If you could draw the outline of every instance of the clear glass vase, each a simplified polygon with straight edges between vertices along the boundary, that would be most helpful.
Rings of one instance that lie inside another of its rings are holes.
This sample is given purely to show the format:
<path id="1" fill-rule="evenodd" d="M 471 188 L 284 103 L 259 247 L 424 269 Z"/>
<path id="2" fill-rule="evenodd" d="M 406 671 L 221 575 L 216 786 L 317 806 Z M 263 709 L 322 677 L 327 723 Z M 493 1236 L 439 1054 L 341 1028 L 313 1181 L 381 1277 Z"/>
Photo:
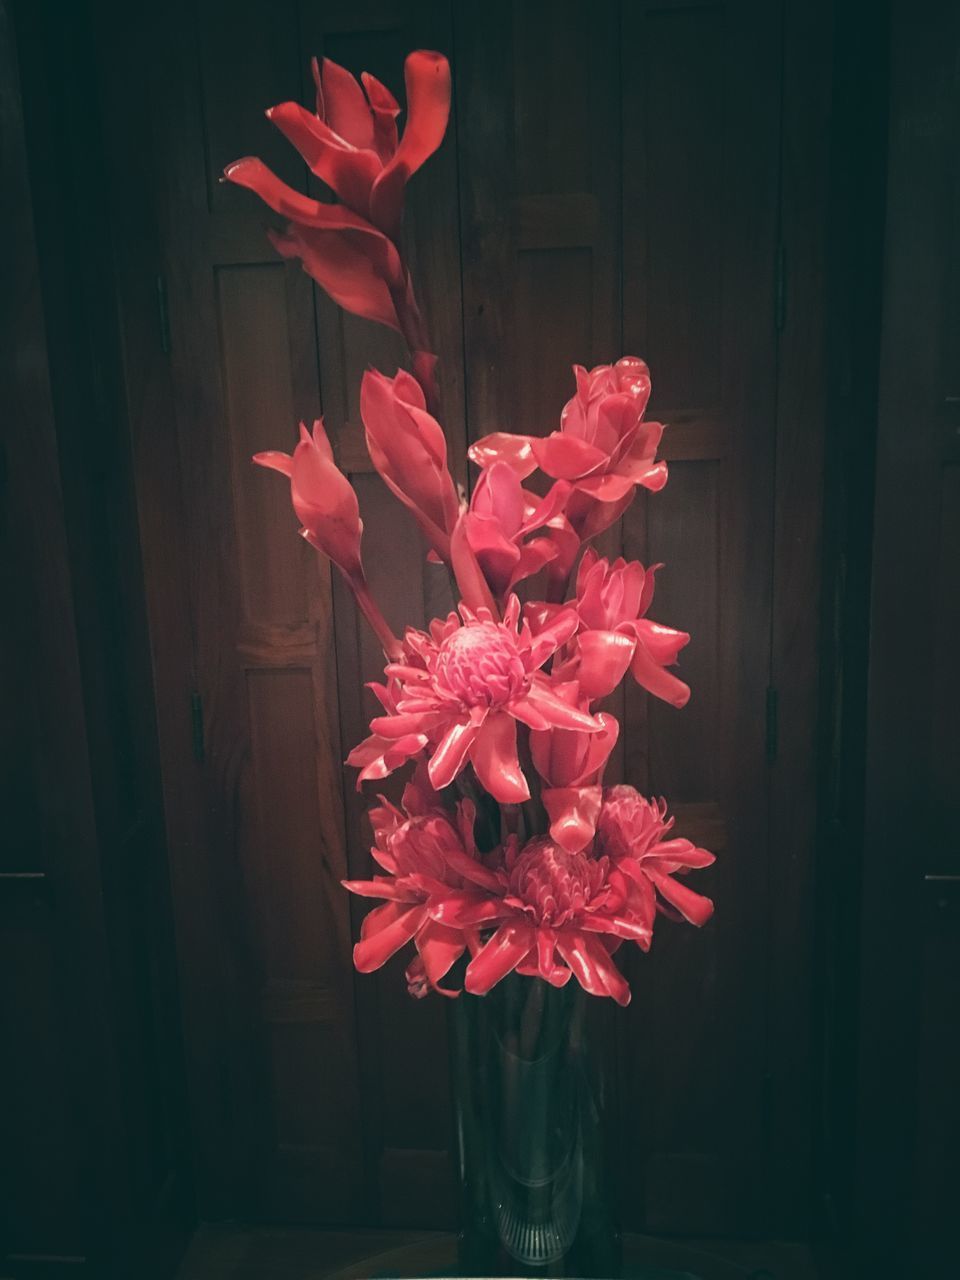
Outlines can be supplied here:
<path id="1" fill-rule="evenodd" d="M 621 1269 L 620 1237 L 614 1208 L 610 1172 L 611 1072 L 606 1070 L 609 1038 L 603 1026 L 606 1002 L 587 997 L 573 980 L 560 990 L 540 980 L 511 974 L 485 997 L 463 994 L 451 1004 L 451 1052 L 461 1194 L 460 1268 L 463 1275 L 616 1277 Z"/>

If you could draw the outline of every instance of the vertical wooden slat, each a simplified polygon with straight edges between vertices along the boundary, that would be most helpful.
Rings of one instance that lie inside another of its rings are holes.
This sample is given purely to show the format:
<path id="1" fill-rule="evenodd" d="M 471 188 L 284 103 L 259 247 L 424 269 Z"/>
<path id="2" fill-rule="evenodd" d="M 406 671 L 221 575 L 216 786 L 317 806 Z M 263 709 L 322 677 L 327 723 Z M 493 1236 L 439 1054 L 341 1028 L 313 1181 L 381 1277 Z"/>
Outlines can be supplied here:
<path id="1" fill-rule="evenodd" d="M 717 897 L 719 913 L 703 933 L 680 937 L 664 922 L 650 957 L 630 957 L 636 1007 L 625 1045 L 624 1072 L 659 1098 L 653 1115 L 627 1109 L 623 1123 L 638 1147 L 636 1197 L 643 1199 L 646 1226 L 663 1230 L 737 1230 L 762 1215 L 764 1194 L 765 917 L 767 913 L 766 768 L 763 750 L 763 710 L 769 663 L 773 452 L 776 364 L 773 281 L 777 216 L 779 77 L 779 8 L 748 3 L 653 3 L 623 8 L 624 337 L 627 348 L 649 359 L 653 380 L 651 416 L 669 423 L 663 454 L 672 461 L 668 489 L 631 510 L 624 522 L 626 543 L 643 560 L 664 562 L 650 616 L 694 633 L 679 666 L 694 692 L 684 712 L 650 702 L 640 723 L 630 722 L 637 699 L 628 700 L 627 742 L 643 734 L 647 760 L 642 783 L 676 801 L 679 823 L 707 818 L 725 848 L 700 886 Z"/>

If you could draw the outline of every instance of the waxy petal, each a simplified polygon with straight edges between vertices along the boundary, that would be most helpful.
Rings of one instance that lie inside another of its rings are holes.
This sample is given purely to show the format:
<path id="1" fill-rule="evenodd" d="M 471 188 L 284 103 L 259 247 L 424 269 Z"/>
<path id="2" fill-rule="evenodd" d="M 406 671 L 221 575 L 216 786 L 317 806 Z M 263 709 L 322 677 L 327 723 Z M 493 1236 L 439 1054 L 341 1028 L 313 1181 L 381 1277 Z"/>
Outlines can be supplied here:
<path id="1" fill-rule="evenodd" d="M 628 1005 L 631 997 L 628 984 L 616 968 L 604 946 L 594 937 L 586 933 L 561 933 L 558 938 L 557 949 L 570 967 L 581 986 L 592 995 L 610 996 L 621 1006 Z"/>
<path id="2" fill-rule="evenodd" d="M 500 460 L 509 465 L 521 481 L 537 469 L 537 462 L 532 449 L 533 437 L 501 432 L 496 432 L 488 435 L 471 445 L 467 454 L 475 464 L 483 468 L 487 467 Z"/>
<path id="3" fill-rule="evenodd" d="M 501 804 L 516 804 L 530 799 L 529 788 L 520 766 L 517 750 L 517 727 L 515 719 L 504 711 L 490 711 L 470 751 L 470 758 L 481 785 Z"/>
<path id="4" fill-rule="evenodd" d="M 448 123 L 451 99 L 451 81 L 449 63 L 442 54 L 429 51 L 416 51 L 407 56 L 404 69 L 407 104 L 407 119 L 396 151 L 375 182 L 371 194 L 371 213 L 376 223 L 395 235 L 399 229 L 403 188 L 406 182 L 440 146 Z"/>
<path id="5" fill-rule="evenodd" d="M 282 257 L 300 259 L 303 268 L 344 310 L 400 331 L 400 327 L 394 303 L 387 284 L 368 251 L 371 237 L 351 230 L 338 231 L 304 228 L 291 224 L 286 233 L 268 232 L 268 238 Z"/>
<path id="6" fill-rule="evenodd" d="M 550 835 L 555 842 L 570 853 L 577 853 L 584 849 L 593 839 L 602 799 L 602 787 L 597 786 L 545 789 L 540 795 L 550 821 Z"/>
<path id="7" fill-rule="evenodd" d="M 364 920 L 361 940 L 355 945 L 353 954 L 355 968 L 362 973 L 369 973 L 379 968 L 411 939 L 427 918 L 426 906 L 405 907 L 398 903 L 388 903 L 372 911 Z"/>
<path id="8" fill-rule="evenodd" d="M 602 466 L 607 461 L 607 455 L 600 449 L 579 438 L 556 431 L 545 438 L 534 438 L 531 442 L 531 448 L 537 464 L 544 473 L 558 480 L 576 480 Z"/>
<path id="9" fill-rule="evenodd" d="M 438 791 L 451 784 L 464 765 L 469 754 L 477 739 L 482 723 L 475 719 L 464 722 L 457 722 L 450 726 L 431 758 L 428 767 L 428 772 L 431 784 Z"/>
<path id="10" fill-rule="evenodd" d="M 678 708 L 682 708 L 690 700 L 690 687 L 669 672 L 655 661 L 641 641 L 637 643 L 631 666 L 631 671 L 634 678 L 640 685 L 656 696 Z"/>
<path id="11" fill-rule="evenodd" d="M 470 963 L 465 974 L 465 989 L 473 995 L 484 995 L 498 982 L 521 963 L 535 946 L 535 934 L 533 928 L 523 921 L 504 923 Z"/>
<path id="12" fill-rule="evenodd" d="M 578 661 L 576 668 L 576 675 L 585 696 L 592 700 L 605 698 L 618 686 L 629 668 L 633 659 L 637 643 L 635 636 L 612 631 L 586 631 L 579 634 L 577 638 Z"/>

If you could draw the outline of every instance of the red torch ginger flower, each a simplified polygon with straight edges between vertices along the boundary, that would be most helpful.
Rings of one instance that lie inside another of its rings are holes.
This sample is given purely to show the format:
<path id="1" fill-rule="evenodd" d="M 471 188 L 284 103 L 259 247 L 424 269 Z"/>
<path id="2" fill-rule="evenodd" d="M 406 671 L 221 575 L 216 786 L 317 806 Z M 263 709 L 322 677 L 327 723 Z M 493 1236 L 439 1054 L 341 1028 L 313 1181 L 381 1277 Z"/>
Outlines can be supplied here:
<path id="1" fill-rule="evenodd" d="M 577 574 L 576 605 L 581 622 L 571 658 L 565 661 L 559 674 L 565 679 L 577 679 L 582 692 L 591 699 L 604 698 L 616 688 L 628 668 L 639 685 L 676 707 L 683 707 L 690 698 L 690 687 L 665 668 L 676 662 L 680 650 L 689 642 L 689 634 L 652 621 L 644 617 L 653 597 L 656 566 L 646 569 L 638 562 L 627 562 L 620 557 L 611 564 L 590 548 L 584 554 Z"/>
<path id="2" fill-rule="evenodd" d="M 300 422 L 300 439 L 292 456 L 279 451 L 262 452 L 254 456 L 253 462 L 286 475 L 290 479 L 292 504 L 302 525 L 302 537 L 339 567 L 349 584 L 357 601 L 389 657 L 398 657 L 401 651 L 399 642 L 393 634 L 371 594 L 363 570 L 360 552 L 362 526 L 356 494 L 348 479 L 338 468 L 321 418 L 314 421 L 312 434 Z"/>
<path id="3" fill-rule="evenodd" d="M 648 950 L 652 934 L 648 920 L 630 912 L 628 901 L 629 884 L 608 859 L 565 850 L 548 837 L 538 837 L 520 848 L 515 840 L 507 843 L 496 892 L 477 885 L 435 900 L 429 909 L 433 920 L 458 929 L 496 929 L 479 951 L 475 952 L 466 972 L 465 987 L 471 994 L 482 995 L 513 970 L 563 986 L 573 974 L 588 993 L 614 998 L 622 1006 L 630 1002 L 630 989 L 610 957 L 621 941 L 628 938 Z"/>
<path id="4" fill-rule="evenodd" d="M 601 775 L 619 734 L 619 724 L 613 715 L 601 713 L 596 717 L 604 727 L 600 733 L 586 733 L 580 730 L 554 728 L 530 732 L 531 754 L 536 770 L 546 784 L 541 793 L 541 800 L 550 819 L 550 834 L 554 841 L 569 852 L 580 852 L 593 840 L 602 798 Z M 582 710 L 588 710 L 576 683 L 556 685 L 556 692 L 574 705 L 580 705 Z"/>
<path id="5" fill-rule="evenodd" d="M 362 380 L 360 404 L 368 449 L 373 464 L 394 495 L 409 508 L 431 547 L 442 560 L 450 562 L 450 535 L 458 519 L 459 502 L 454 484 L 447 468 L 446 442 L 442 427 L 426 409 L 425 397 L 419 381 L 402 370 L 391 379 L 376 371 L 367 371 Z"/>
<path id="6" fill-rule="evenodd" d="M 485 604 L 482 588 L 479 596 L 471 590 L 480 572 L 494 598 L 501 599 L 519 582 L 536 573 L 557 555 L 557 547 L 551 537 L 529 537 L 559 516 L 571 489 L 564 481 L 556 483 L 544 498 L 525 491 L 513 469 L 505 463 L 496 462 L 484 471 L 473 490 L 469 508 L 461 517 L 461 526 L 453 547 L 453 565 L 465 602 L 473 608 Z"/>
<path id="7" fill-rule="evenodd" d="M 472 611 L 465 606 L 445 620 L 434 620 L 428 633 L 408 629 L 404 639 L 404 660 L 387 665 L 386 674 L 395 684 L 390 713 L 372 720 L 373 735 L 351 752 L 347 762 L 361 767 L 358 783 L 372 777 L 381 777 L 397 766 L 400 753 L 407 759 L 421 749 L 415 744 L 425 737 L 429 743 L 429 778 L 436 791 L 449 785 L 469 761 L 483 787 L 501 804 L 521 803 L 531 795 L 517 755 L 517 721 L 536 729 L 559 727 L 601 732 L 602 723 L 567 702 L 555 692 L 549 677 L 540 670 L 556 650 L 571 637 L 578 623 L 574 610 L 561 611 L 535 638 L 526 624 L 518 629 L 519 601 L 511 595 L 502 623 L 495 621 L 487 609 Z M 404 742 L 410 746 L 387 757 L 385 744 Z"/>
<path id="8" fill-rule="evenodd" d="M 369 812 L 376 840 L 370 853 L 387 875 L 376 875 L 370 880 L 344 881 L 345 888 L 358 895 L 387 900 L 365 917 L 353 959 L 358 972 L 368 973 L 377 969 L 412 939 L 420 962 L 410 966 L 407 979 L 413 994 L 424 995 L 429 988 L 450 996 L 458 994 L 438 986 L 470 942 L 477 945 L 473 932 L 438 923 L 430 917 L 428 906 L 435 899 L 442 900 L 467 886 L 496 884 L 495 876 L 483 866 L 473 838 L 474 807 L 471 801 L 459 802 L 454 819 L 440 805 L 438 797 L 416 780 L 405 788 L 402 811 L 381 797 L 382 805 Z"/>
<path id="9" fill-rule="evenodd" d="M 676 919 L 682 918 L 696 925 L 702 925 L 712 916 L 713 904 L 710 899 L 693 891 L 673 877 L 713 864 L 715 855 L 683 838 L 665 838 L 674 824 L 673 818 L 666 819 L 666 801 L 648 800 L 630 786 L 620 785 L 605 789 L 597 826 L 597 847 L 632 884 L 647 906 L 637 906 L 638 913 L 648 910 L 651 920 L 655 909 Z"/>
<path id="10" fill-rule="evenodd" d="M 342 203 L 325 203 L 302 195 L 278 179 L 259 159 L 248 157 L 230 164 L 223 173 L 227 180 L 255 191 L 270 208 L 290 219 L 286 233 L 270 237 L 281 255 L 300 258 L 305 270 L 345 309 L 403 331 L 414 351 L 424 350 L 408 275 L 397 250 L 406 182 L 441 144 L 449 116 L 451 84 L 448 60 L 437 52 L 415 51 L 406 58 L 405 74 L 408 114 L 403 136 L 398 139 L 396 120 L 400 107 L 388 89 L 374 77 L 364 72 L 359 83 L 348 71 L 327 59 L 311 62 L 316 86 L 316 113 L 290 101 L 268 109 L 267 116 L 297 149 L 315 176 L 330 187 Z"/>
<path id="11" fill-rule="evenodd" d="M 578 390 L 562 411 L 560 429 L 543 438 L 496 432 L 478 441 L 469 451 L 471 459 L 483 468 L 498 460 L 509 464 L 522 479 L 539 467 L 547 476 L 571 482 L 575 492 L 566 511 L 571 524 L 581 538 L 592 536 L 617 519 L 639 485 L 655 492 L 663 487 L 667 479 L 667 463 L 654 459 L 663 431 L 662 424 L 642 421 L 650 391 L 650 379 L 647 364 L 635 357 L 625 357 L 612 366 L 598 366 L 589 372 L 581 366 L 573 366 Z M 601 513 L 594 510 L 596 502 L 606 509 Z"/>

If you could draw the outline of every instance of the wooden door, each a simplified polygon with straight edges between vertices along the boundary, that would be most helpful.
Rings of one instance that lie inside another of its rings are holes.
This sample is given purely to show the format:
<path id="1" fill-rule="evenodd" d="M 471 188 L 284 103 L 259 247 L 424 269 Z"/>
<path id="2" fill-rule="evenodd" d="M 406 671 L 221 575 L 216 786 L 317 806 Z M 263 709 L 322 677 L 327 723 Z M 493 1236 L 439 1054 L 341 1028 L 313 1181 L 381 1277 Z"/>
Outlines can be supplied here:
<path id="1" fill-rule="evenodd" d="M 337 882 L 368 867 L 362 804 L 340 762 L 371 711 L 359 683 L 377 675 L 381 662 L 338 587 L 298 540 L 284 489 L 248 465 L 255 449 L 290 447 L 297 421 L 323 410 L 339 459 L 360 493 L 368 573 L 395 627 L 449 607 L 443 580 L 421 561 L 412 525 L 369 468 L 356 405 L 363 366 L 393 371 L 400 354 L 392 339 L 335 309 L 268 247 L 263 208 L 217 180 L 225 162 L 257 153 L 296 187 L 307 182 L 302 164 L 262 118 L 263 107 L 289 97 L 309 101 L 308 56 L 315 52 L 375 73 L 398 91 L 403 52 L 421 44 L 448 52 L 455 68 L 455 117 L 443 149 L 413 184 L 407 231 L 442 367 L 444 409 L 453 462 L 462 477 L 466 442 L 497 427 L 549 431 L 572 387 L 571 362 L 601 363 L 631 352 L 649 359 L 672 475 L 666 492 L 636 506 L 617 536 L 627 554 L 668 563 L 658 582 L 655 616 L 694 633 L 682 665 L 695 697 L 683 715 L 627 692 L 619 767 L 627 781 L 671 798 L 681 826 L 720 853 L 710 884 L 720 911 L 705 932 L 663 930 L 652 956 L 630 961 L 635 1003 L 620 1021 L 628 1225 L 683 1232 L 763 1229 L 770 1169 L 803 1157 L 789 1139 L 770 1151 L 768 1010 L 791 993 L 771 979 L 772 940 L 766 721 L 771 664 L 777 428 L 780 6 L 758 3 L 498 3 L 213 4 L 183 4 L 152 19 L 149 95 L 187 538 L 195 673 L 190 699 L 206 823 L 200 849 L 174 850 L 202 1212 L 296 1220 L 440 1225 L 452 1220 L 443 1008 L 406 999 L 398 962 L 373 978 L 353 975 L 349 948 L 361 915 Z"/>

